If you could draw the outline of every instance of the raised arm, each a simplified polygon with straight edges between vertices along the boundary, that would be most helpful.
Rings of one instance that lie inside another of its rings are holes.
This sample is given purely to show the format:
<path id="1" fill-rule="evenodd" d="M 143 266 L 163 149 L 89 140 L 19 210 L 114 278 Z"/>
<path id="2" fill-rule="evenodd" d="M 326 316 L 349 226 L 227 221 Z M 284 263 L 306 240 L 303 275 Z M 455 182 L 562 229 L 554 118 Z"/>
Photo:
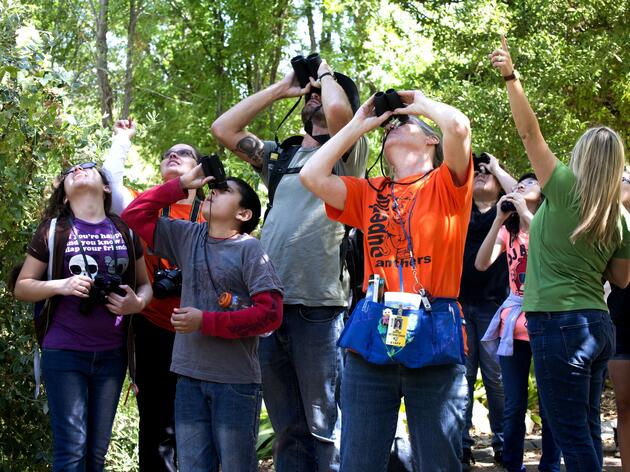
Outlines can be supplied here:
<path id="1" fill-rule="evenodd" d="M 505 199 L 504 195 L 497 204 L 497 213 L 492 225 L 479 250 L 475 259 L 475 268 L 479 271 L 486 271 L 496 260 L 505 249 L 503 240 L 499 236 L 500 230 L 503 224 L 509 215 L 501 211 L 500 205 Z"/>
<path id="2" fill-rule="evenodd" d="M 506 80 L 508 96 L 513 117 L 516 127 L 525 147 L 528 157 L 542 189 L 551 176 L 555 167 L 557 159 L 548 146 L 541 132 L 538 121 L 534 112 L 530 105 L 519 78 Z M 499 70 L 503 77 L 510 77 L 515 72 L 505 36 L 502 36 L 502 47 L 494 51 L 489 55 L 492 65 Z"/>
<path id="3" fill-rule="evenodd" d="M 449 169 L 456 185 L 463 185 L 466 179 L 471 153 L 471 136 L 469 119 L 459 110 L 451 106 L 428 98 L 421 91 L 404 91 L 398 93 L 406 106 L 395 110 L 393 114 L 412 114 L 426 117 L 433 121 L 441 129 L 444 162 Z"/>
<path id="4" fill-rule="evenodd" d="M 514 189 L 518 181 L 513 177 L 499 165 L 498 159 L 494 156 L 488 153 L 485 153 L 489 156 L 490 160 L 489 164 L 481 163 L 479 167 L 486 168 L 495 177 L 501 186 L 505 193 L 511 193 Z"/>
<path id="5" fill-rule="evenodd" d="M 362 135 L 381 125 L 392 113 L 388 112 L 378 117 L 374 116 L 373 96 L 369 98 L 360 108 L 350 122 L 322 146 L 316 152 L 307 162 L 300 172 L 300 178 L 304 186 L 326 203 L 339 210 L 344 210 L 347 192 L 343 179 L 332 173 L 334 165 L 343 155 Z"/>
<path id="6" fill-rule="evenodd" d="M 353 115 L 351 106 L 344 90 L 337 82 L 334 77 L 331 69 L 325 60 L 322 60 L 318 72 L 321 91 L 322 106 L 323 108 L 327 126 L 330 136 L 334 136 L 337 133 L 351 120 Z"/>
<path id="7" fill-rule="evenodd" d="M 258 114 L 279 99 L 304 95 L 310 89 L 310 84 L 302 90 L 299 86 L 292 71 L 280 81 L 246 98 L 225 112 L 214 121 L 211 127 L 211 132 L 218 141 L 240 158 L 258 168 L 263 166 L 263 141 L 245 129 Z"/>
<path id="8" fill-rule="evenodd" d="M 103 169 L 109 174 L 110 180 L 110 187 L 112 194 L 112 205 L 111 209 L 113 213 L 120 214 L 133 199 L 133 194 L 124 186 L 125 166 L 125 162 L 131 147 L 131 140 L 136 132 L 136 124 L 131 120 L 119 120 L 114 123 L 113 132 L 112 143 L 103 163 Z"/>

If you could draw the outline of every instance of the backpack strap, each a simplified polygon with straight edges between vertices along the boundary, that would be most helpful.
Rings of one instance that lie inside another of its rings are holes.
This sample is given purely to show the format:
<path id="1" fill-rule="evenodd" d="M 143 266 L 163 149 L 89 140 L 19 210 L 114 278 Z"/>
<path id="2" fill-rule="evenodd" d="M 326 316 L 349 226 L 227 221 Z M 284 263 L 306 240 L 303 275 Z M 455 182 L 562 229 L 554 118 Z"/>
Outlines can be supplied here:
<path id="1" fill-rule="evenodd" d="M 273 205 L 274 196 L 281 179 L 285 175 L 299 173 L 302 167 L 289 167 L 291 161 L 301 146 L 303 136 L 293 136 L 283 141 L 279 146 L 279 153 L 273 153 L 268 161 L 268 203 L 263 220 L 265 221 Z"/>
<path id="2" fill-rule="evenodd" d="M 48 253 L 47 280 L 53 280 L 53 273 L 54 251 L 55 237 L 57 222 L 57 218 L 53 218 L 50 222 L 47 238 L 48 248 Z M 38 343 L 34 343 L 34 348 L 33 367 L 34 371 L 35 389 L 34 396 L 36 400 L 39 396 L 41 384 L 41 360 L 40 347 Z M 48 314 L 46 304 L 50 303 L 50 300 L 46 300 L 39 316 L 51 316 L 52 313 Z M 46 329 L 49 322 L 46 320 Z"/>

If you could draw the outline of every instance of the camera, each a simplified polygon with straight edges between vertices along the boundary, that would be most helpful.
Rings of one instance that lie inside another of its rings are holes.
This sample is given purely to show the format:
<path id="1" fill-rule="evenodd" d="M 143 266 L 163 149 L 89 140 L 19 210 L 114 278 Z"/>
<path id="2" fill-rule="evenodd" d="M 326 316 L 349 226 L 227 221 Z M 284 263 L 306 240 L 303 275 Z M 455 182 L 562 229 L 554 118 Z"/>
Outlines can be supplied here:
<path id="1" fill-rule="evenodd" d="M 206 177 L 213 176 L 214 180 L 208 184 L 210 189 L 216 188 L 224 190 L 228 188 L 226 180 L 226 174 L 220 158 L 215 154 L 201 157 L 200 161 L 202 165 L 204 173 Z"/>
<path id="2" fill-rule="evenodd" d="M 483 152 L 478 156 L 473 153 L 473 161 L 474 171 L 480 172 L 483 173 L 488 173 L 487 169 L 482 168 L 481 169 L 480 164 L 489 164 L 490 162 L 490 157 L 487 152 Z"/>
<path id="3" fill-rule="evenodd" d="M 153 296 L 158 299 L 162 299 L 170 297 L 178 297 L 181 295 L 182 283 L 182 275 L 180 269 L 174 268 L 176 269 L 160 269 L 155 272 L 154 277 L 154 281 L 152 286 L 153 290 Z"/>
<path id="4" fill-rule="evenodd" d="M 119 287 L 122 283 L 122 278 L 118 275 L 112 275 L 107 278 L 101 274 L 97 274 L 94 279 L 87 298 L 80 299 L 79 308 L 79 312 L 84 315 L 90 314 L 96 304 L 107 304 L 107 296 L 111 293 L 115 293 L 121 296 L 126 296 L 126 291 Z"/>
<path id="5" fill-rule="evenodd" d="M 380 116 L 388 111 L 393 111 L 398 108 L 403 108 L 405 106 L 395 89 L 391 88 L 384 92 L 380 91 L 375 94 L 374 99 L 375 112 L 376 116 Z M 408 120 L 408 115 L 397 115 L 384 122 L 381 126 L 384 126 L 393 119 L 397 119 L 401 124 Z"/>
<path id="6" fill-rule="evenodd" d="M 501 203 L 501 211 L 505 213 L 510 212 L 512 212 L 516 211 L 515 205 L 511 202 L 507 201 L 505 201 Z"/>
<path id="7" fill-rule="evenodd" d="M 309 77 L 318 78 L 318 69 L 321 63 L 321 58 L 319 54 L 315 52 L 310 54 L 305 58 L 301 55 L 296 56 L 291 59 L 291 64 L 301 88 L 303 88 L 310 83 Z"/>

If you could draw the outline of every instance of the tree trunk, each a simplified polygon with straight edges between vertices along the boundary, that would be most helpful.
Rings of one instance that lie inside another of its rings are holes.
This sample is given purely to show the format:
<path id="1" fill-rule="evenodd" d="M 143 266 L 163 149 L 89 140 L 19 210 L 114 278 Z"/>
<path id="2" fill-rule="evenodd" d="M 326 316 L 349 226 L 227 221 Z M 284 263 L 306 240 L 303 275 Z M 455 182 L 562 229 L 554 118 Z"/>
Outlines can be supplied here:
<path id="1" fill-rule="evenodd" d="M 111 127 L 112 123 L 113 96 L 108 74 L 107 54 L 108 50 L 106 39 L 108 28 L 108 4 L 109 0 L 99 0 L 99 8 L 96 27 L 96 63 L 97 73 L 100 95 L 102 122 L 103 127 Z"/>
<path id="2" fill-rule="evenodd" d="M 316 38 L 315 35 L 313 13 L 313 8 L 311 0 L 307 0 L 305 4 L 305 14 L 307 21 L 309 34 L 310 44 L 310 52 L 314 52 L 318 51 Z"/>
<path id="3" fill-rule="evenodd" d="M 129 111 L 133 96 L 133 64 L 135 45 L 136 27 L 139 13 L 142 7 L 142 0 L 129 0 L 129 20 L 127 42 L 127 50 L 124 94 L 124 101 L 122 115 L 122 119 L 127 119 L 129 115 Z"/>

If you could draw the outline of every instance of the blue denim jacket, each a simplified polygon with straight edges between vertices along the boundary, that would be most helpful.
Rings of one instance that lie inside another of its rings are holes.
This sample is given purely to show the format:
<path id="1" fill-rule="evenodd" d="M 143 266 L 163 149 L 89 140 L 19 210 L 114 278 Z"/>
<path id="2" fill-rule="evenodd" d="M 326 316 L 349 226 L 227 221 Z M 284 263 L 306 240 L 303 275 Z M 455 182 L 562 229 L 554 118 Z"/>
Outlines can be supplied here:
<path id="1" fill-rule="evenodd" d="M 522 311 L 522 307 L 523 297 L 510 292 L 508 297 L 499 308 L 492 319 L 486 332 L 481 340 L 488 351 L 494 355 L 509 356 L 513 356 L 513 337 L 515 325 L 518 318 Z M 505 325 L 502 338 L 500 335 L 501 317 L 501 312 L 506 308 L 510 309 L 505 321 Z"/>

